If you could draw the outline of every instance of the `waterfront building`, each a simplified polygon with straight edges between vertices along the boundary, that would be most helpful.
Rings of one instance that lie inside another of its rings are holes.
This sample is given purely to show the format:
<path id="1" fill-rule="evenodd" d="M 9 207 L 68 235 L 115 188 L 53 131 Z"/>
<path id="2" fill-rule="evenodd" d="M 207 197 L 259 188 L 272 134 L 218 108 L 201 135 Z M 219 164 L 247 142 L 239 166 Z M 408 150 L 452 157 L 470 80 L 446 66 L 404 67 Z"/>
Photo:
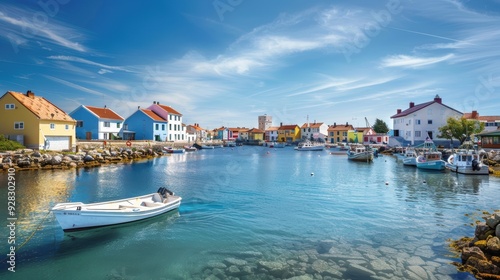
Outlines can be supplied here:
<path id="1" fill-rule="evenodd" d="M 321 139 L 325 140 L 327 136 L 328 132 L 328 125 L 322 122 L 318 123 L 315 121 L 312 123 L 304 123 L 301 127 L 301 136 L 302 140 L 314 140 Z"/>
<path id="2" fill-rule="evenodd" d="M 240 128 L 238 134 L 238 139 L 241 140 L 246 141 L 250 139 L 249 134 L 249 129 L 247 128 Z"/>
<path id="3" fill-rule="evenodd" d="M 168 121 L 149 109 L 142 109 L 138 106 L 138 110 L 124 120 L 123 126 L 120 132 L 120 136 L 125 140 L 146 140 L 163 141 L 167 141 L 167 129 Z"/>
<path id="4" fill-rule="evenodd" d="M 350 131 L 354 130 L 354 127 L 346 122 L 346 124 L 344 125 L 337 125 L 335 122 L 334 125 L 330 125 L 327 130 L 327 143 L 331 143 L 331 144 L 344 142 L 344 143 L 348 142 L 348 131 Z"/>
<path id="5" fill-rule="evenodd" d="M 75 126 L 76 122 L 71 116 L 46 99 L 40 96 L 36 96 L 34 92 L 28 90 L 26 94 L 17 92 L 7 91 L 0 99 L 0 118 L 1 122 L 0 129 L 0 134 L 6 135 L 6 138 L 17 141 L 28 148 L 43 150 L 52 150 L 56 151 L 72 149 L 76 144 Z"/>
<path id="6" fill-rule="evenodd" d="M 186 131 L 182 124 L 182 114 L 170 106 L 165 105 L 161 105 L 159 101 L 153 101 L 152 105 L 147 108 L 152 111 L 159 116 L 168 122 L 167 131 L 167 136 L 166 140 L 161 141 L 186 141 Z"/>
<path id="7" fill-rule="evenodd" d="M 281 142 L 285 142 L 290 143 L 298 141 L 301 139 L 301 132 L 300 127 L 296 124 L 290 125 L 286 125 L 280 124 L 280 126 L 278 129 L 278 141 Z"/>
<path id="8" fill-rule="evenodd" d="M 189 134 L 194 134 L 194 141 L 201 141 L 203 142 L 207 140 L 207 136 L 208 134 L 207 130 L 200 127 L 198 123 L 194 123 L 193 125 L 187 125 L 186 128 L 186 133 Z"/>
<path id="9" fill-rule="evenodd" d="M 450 117 L 460 118 L 463 114 L 459 111 L 448 106 L 442 103 L 442 99 L 437 94 L 434 99 L 431 101 L 419 104 L 412 102 L 409 103 L 409 108 L 403 111 L 401 109 L 397 109 L 397 113 L 390 118 L 393 119 L 393 125 L 394 137 L 400 145 L 407 142 L 412 145 L 423 143 L 427 137 L 437 140 L 441 140 L 449 142 L 449 139 L 442 139 L 438 138 L 439 132 L 438 128 L 447 124 L 447 119 Z"/>
<path id="10" fill-rule="evenodd" d="M 500 129 L 495 131 L 489 132 L 485 132 L 475 135 L 479 138 L 481 145 L 479 145 L 483 148 L 498 149 L 500 149 Z"/>
<path id="11" fill-rule="evenodd" d="M 253 128 L 249 130 L 248 131 L 248 139 L 254 141 L 262 141 L 264 140 L 264 136 L 265 132 L 262 130 L 257 128 Z"/>
<path id="12" fill-rule="evenodd" d="M 102 140 L 115 139 L 119 138 L 119 133 L 123 124 L 124 118 L 106 106 L 102 108 L 90 106 L 82 105 L 71 112 L 69 115 L 76 120 L 76 135 L 77 139 L 84 139 L 88 140 L 97 139 Z"/>
<path id="13" fill-rule="evenodd" d="M 258 117 L 258 129 L 264 131 L 271 127 L 272 125 L 272 116 L 263 115 Z"/>
<path id="14" fill-rule="evenodd" d="M 266 141 L 272 141 L 270 142 L 278 141 L 278 131 L 279 127 L 269 127 L 269 128 L 265 130 L 265 134 L 264 139 Z"/>
<path id="15" fill-rule="evenodd" d="M 470 113 L 466 113 L 461 117 L 468 120 L 475 120 L 486 124 L 483 132 L 490 132 L 495 131 L 500 128 L 500 116 L 480 116 L 478 112 L 477 111 L 473 111 Z"/>

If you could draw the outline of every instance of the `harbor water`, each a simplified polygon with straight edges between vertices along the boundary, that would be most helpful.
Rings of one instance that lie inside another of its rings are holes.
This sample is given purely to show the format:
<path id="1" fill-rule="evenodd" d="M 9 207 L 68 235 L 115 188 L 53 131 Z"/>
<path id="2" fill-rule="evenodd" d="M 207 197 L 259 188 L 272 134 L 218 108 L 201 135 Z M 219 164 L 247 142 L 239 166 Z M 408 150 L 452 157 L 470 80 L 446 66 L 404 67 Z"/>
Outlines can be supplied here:
<path id="1" fill-rule="evenodd" d="M 500 178 L 489 176 L 468 176 L 447 172 L 428 172 L 405 166 L 393 156 L 380 156 L 370 163 L 348 161 L 346 155 L 330 155 L 327 150 L 320 152 L 295 151 L 290 147 L 278 149 L 245 146 L 198 151 L 162 157 L 131 164 L 118 164 L 89 169 L 41 171 L 18 171 L 15 175 L 15 272 L 9 271 L 10 235 L 7 205 L 7 173 L 0 173 L 0 217 L 2 221 L 0 251 L 3 257 L 0 279 L 474 279 L 470 274 L 458 272 L 451 262 L 459 262 L 461 258 L 448 250 L 449 240 L 474 235 L 473 222 L 481 218 L 481 211 L 492 211 L 499 208 Z M 165 187 L 183 198 L 178 210 L 143 221 L 64 234 L 50 210 L 58 202 L 96 202 L 129 197 L 155 192 L 159 187 Z"/>

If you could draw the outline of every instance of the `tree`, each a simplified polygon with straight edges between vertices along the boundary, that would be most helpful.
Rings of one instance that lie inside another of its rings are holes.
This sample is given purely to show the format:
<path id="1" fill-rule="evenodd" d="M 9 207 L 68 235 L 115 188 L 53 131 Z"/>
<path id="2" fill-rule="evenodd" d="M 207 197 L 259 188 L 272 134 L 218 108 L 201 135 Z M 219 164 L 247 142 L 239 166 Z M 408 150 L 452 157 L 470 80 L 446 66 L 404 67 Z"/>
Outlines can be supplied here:
<path id="1" fill-rule="evenodd" d="M 461 145 L 468 139 L 470 139 L 470 136 L 479 133 L 484 130 L 484 123 L 479 122 L 475 120 L 468 120 L 463 118 L 459 118 L 449 117 L 447 120 L 447 124 L 443 126 L 438 128 L 440 133 L 441 134 L 436 137 L 440 138 L 444 138 L 452 140 L 455 139 L 459 140 Z"/>
<path id="2" fill-rule="evenodd" d="M 388 132 L 389 130 L 388 126 L 387 125 L 384 121 L 377 118 L 374 125 L 373 126 L 374 131 L 377 133 L 384 133 L 384 134 Z"/>

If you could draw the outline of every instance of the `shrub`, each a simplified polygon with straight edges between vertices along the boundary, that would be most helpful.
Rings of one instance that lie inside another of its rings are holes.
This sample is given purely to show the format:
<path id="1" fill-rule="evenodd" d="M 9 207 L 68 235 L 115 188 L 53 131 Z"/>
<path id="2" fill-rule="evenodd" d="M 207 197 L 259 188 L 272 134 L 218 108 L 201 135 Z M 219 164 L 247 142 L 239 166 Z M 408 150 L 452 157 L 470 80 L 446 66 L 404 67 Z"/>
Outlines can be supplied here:
<path id="1" fill-rule="evenodd" d="M 0 151 L 4 151 L 21 149 L 26 148 L 18 142 L 16 141 L 6 139 L 4 135 L 0 134 Z"/>

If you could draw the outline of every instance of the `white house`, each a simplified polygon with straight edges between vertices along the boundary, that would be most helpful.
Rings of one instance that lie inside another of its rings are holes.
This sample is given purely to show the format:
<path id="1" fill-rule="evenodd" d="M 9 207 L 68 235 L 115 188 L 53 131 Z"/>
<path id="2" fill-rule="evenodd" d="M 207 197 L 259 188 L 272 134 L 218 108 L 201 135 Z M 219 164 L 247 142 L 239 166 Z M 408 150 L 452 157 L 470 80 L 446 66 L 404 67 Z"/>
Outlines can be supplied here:
<path id="1" fill-rule="evenodd" d="M 324 123 L 316 123 L 316 121 L 313 123 L 305 123 L 301 126 L 300 131 L 301 129 L 301 135 L 302 139 L 326 139 L 326 138 L 328 134 L 328 125 Z"/>
<path id="2" fill-rule="evenodd" d="M 266 141 L 272 141 L 270 142 L 278 141 L 278 128 L 280 127 L 269 127 L 269 128 L 265 130 L 265 134 L 264 139 Z"/>
<path id="3" fill-rule="evenodd" d="M 152 105 L 147 108 L 152 111 L 168 122 L 167 131 L 167 137 L 166 141 L 187 141 L 186 136 L 186 127 L 182 123 L 182 114 L 177 111 L 170 106 L 162 105 L 158 102 L 154 101 Z"/>
<path id="4" fill-rule="evenodd" d="M 410 142 L 413 146 L 416 141 L 425 141 L 426 137 L 433 139 L 438 139 L 439 132 L 438 128 L 447 124 L 447 119 L 450 117 L 462 118 L 463 113 L 448 106 L 442 103 L 442 100 L 437 94 L 433 101 L 426 102 L 421 104 L 414 104 L 414 102 L 409 102 L 409 108 L 403 111 L 401 109 L 397 109 L 397 114 L 390 117 L 393 119 L 393 129 L 395 137 L 399 136 Z"/>
<path id="5" fill-rule="evenodd" d="M 485 124 L 484 131 L 485 132 L 491 132 L 500 129 L 500 116 L 480 116 L 478 112 L 477 111 L 473 111 L 470 113 L 464 113 L 463 117 L 464 119 L 473 120 L 481 122 Z"/>

